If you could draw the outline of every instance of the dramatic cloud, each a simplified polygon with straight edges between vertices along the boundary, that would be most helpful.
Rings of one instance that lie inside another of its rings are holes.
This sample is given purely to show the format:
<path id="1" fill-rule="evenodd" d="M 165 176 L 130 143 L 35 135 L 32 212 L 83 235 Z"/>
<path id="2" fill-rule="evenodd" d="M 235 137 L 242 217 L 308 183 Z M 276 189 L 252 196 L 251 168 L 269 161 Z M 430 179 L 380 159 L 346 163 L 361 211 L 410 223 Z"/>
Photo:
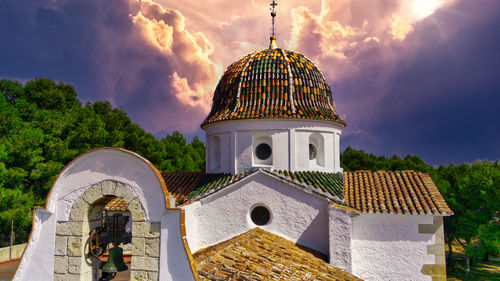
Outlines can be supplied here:
<path id="1" fill-rule="evenodd" d="M 2 59 L 7 61 L 1 68 L 1 73 L 25 77 L 33 77 L 44 76 L 74 84 L 82 98 L 86 100 L 106 99 L 111 101 L 115 106 L 124 107 L 134 120 L 153 133 L 165 130 L 182 130 L 193 131 L 198 128 L 198 124 L 209 111 L 212 92 L 222 71 L 210 58 L 214 51 L 214 47 L 201 32 L 190 32 L 185 29 L 185 18 L 178 11 L 164 8 L 149 0 L 137 1 L 86 1 L 64 0 L 62 1 L 38 1 L 28 4 L 7 3 L 10 9 L 2 9 L 11 13 L 16 10 L 21 12 L 14 17 L 10 13 L 0 27 L 2 33 L 11 33 L 7 38 L 12 37 L 10 50 L 2 50 Z M 12 34 L 14 29 L 18 35 Z M 31 66 L 35 67 L 31 70 L 27 70 Z M 22 9 L 26 5 L 27 10 Z"/>
<path id="2" fill-rule="evenodd" d="M 500 148 L 495 142 L 500 136 L 494 120 L 498 120 L 499 84 L 495 75 L 499 73 L 500 2 L 493 0 L 326 0 L 306 1 L 278 1 L 277 33 L 279 46 L 305 54 L 318 65 L 332 85 L 337 110 L 348 123 L 342 139 L 343 145 L 350 145 L 380 154 L 416 154 L 433 163 L 472 161 L 478 158 L 496 159 L 500 157 Z M 124 108 L 134 121 L 159 137 L 176 129 L 188 135 L 202 135 L 199 125 L 208 112 L 215 87 L 224 70 L 230 63 L 255 50 L 267 47 L 270 33 L 269 0 L 239 1 L 215 0 L 208 1 L 188 0 L 29 0 L 25 1 L 5 0 L 0 7 L 0 30 L 2 37 L 0 48 L 0 77 L 16 77 L 24 81 L 37 77 L 46 77 L 74 84 L 83 101 L 108 100 L 115 106 Z"/>

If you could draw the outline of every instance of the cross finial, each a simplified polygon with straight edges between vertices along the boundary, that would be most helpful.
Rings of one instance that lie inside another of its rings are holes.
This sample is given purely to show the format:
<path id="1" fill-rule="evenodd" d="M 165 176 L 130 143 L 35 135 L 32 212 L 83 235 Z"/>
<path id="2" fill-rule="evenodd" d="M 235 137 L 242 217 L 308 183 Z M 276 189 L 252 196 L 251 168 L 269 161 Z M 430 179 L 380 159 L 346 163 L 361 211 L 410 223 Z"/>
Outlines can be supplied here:
<path id="1" fill-rule="evenodd" d="M 270 7 L 271 12 L 272 22 L 272 36 L 275 36 L 275 18 L 277 14 L 275 8 L 278 5 L 275 0 L 273 0 L 271 4 L 270 3 L 271 9 Z"/>
<path id="2" fill-rule="evenodd" d="M 275 8 L 278 5 L 275 0 L 273 0 L 271 4 L 270 3 L 271 9 L 270 7 L 271 12 L 272 22 L 272 32 L 271 37 L 270 48 L 277 48 L 276 44 L 275 29 L 275 18 L 277 14 Z"/>

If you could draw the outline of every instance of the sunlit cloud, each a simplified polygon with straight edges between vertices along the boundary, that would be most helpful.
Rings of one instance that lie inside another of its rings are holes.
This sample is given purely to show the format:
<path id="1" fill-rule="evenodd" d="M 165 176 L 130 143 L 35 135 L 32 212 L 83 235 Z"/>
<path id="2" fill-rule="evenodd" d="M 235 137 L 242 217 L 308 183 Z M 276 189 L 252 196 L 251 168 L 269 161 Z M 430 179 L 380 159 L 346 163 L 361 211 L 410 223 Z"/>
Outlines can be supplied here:
<path id="1" fill-rule="evenodd" d="M 141 32 L 146 42 L 148 42 L 158 49 L 168 59 L 173 71 L 166 80 L 170 79 L 171 86 L 170 90 L 174 93 L 176 98 L 184 105 L 199 108 L 204 115 L 209 112 L 212 93 L 210 89 L 214 89 L 222 68 L 215 64 L 209 57 L 216 51 L 213 45 L 202 32 L 191 32 L 186 29 L 185 20 L 184 16 L 178 11 L 164 8 L 160 5 L 150 0 L 141 0 L 137 2 L 141 5 L 137 14 L 131 16 L 134 24 Z"/>
<path id="2" fill-rule="evenodd" d="M 412 31 L 412 26 L 410 22 L 405 20 L 398 15 L 397 14 L 393 14 L 392 18 L 392 22 L 391 26 L 390 33 L 394 39 L 403 40 L 405 39 L 408 33 Z"/>

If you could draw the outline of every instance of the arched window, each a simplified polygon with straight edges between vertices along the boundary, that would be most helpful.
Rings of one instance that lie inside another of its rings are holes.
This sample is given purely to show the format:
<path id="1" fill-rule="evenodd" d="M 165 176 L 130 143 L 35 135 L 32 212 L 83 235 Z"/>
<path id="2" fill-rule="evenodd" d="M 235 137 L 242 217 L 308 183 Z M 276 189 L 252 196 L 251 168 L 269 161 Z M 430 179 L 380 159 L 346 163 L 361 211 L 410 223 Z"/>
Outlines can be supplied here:
<path id="1" fill-rule="evenodd" d="M 270 135 L 263 133 L 259 133 L 254 135 L 252 139 L 253 153 L 253 160 L 254 164 L 261 165 L 272 165 L 273 151 L 272 139 Z"/>
<path id="2" fill-rule="evenodd" d="M 210 168 L 213 170 L 217 170 L 221 168 L 221 145 L 220 138 L 217 136 L 212 136 L 210 142 Z"/>
<path id="3" fill-rule="evenodd" d="M 314 166 L 324 167 L 325 165 L 325 156 L 324 139 L 322 135 L 318 133 L 312 133 L 309 138 L 308 151 L 310 167 L 316 167 Z"/>

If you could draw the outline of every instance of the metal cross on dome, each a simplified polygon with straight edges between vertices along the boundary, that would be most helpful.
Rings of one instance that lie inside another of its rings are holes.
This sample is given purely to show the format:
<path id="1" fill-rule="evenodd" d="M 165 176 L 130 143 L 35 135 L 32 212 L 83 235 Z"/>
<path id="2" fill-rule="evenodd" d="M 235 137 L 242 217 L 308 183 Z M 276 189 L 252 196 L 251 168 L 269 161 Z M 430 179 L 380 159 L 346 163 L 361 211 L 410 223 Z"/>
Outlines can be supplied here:
<path id="1" fill-rule="evenodd" d="M 274 38 L 275 34 L 275 18 L 277 14 L 275 8 L 278 5 L 275 0 L 273 0 L 271 4 L 270 3 L 271 9 L 270 7 L 272 19 L 272 35 Z"/>

